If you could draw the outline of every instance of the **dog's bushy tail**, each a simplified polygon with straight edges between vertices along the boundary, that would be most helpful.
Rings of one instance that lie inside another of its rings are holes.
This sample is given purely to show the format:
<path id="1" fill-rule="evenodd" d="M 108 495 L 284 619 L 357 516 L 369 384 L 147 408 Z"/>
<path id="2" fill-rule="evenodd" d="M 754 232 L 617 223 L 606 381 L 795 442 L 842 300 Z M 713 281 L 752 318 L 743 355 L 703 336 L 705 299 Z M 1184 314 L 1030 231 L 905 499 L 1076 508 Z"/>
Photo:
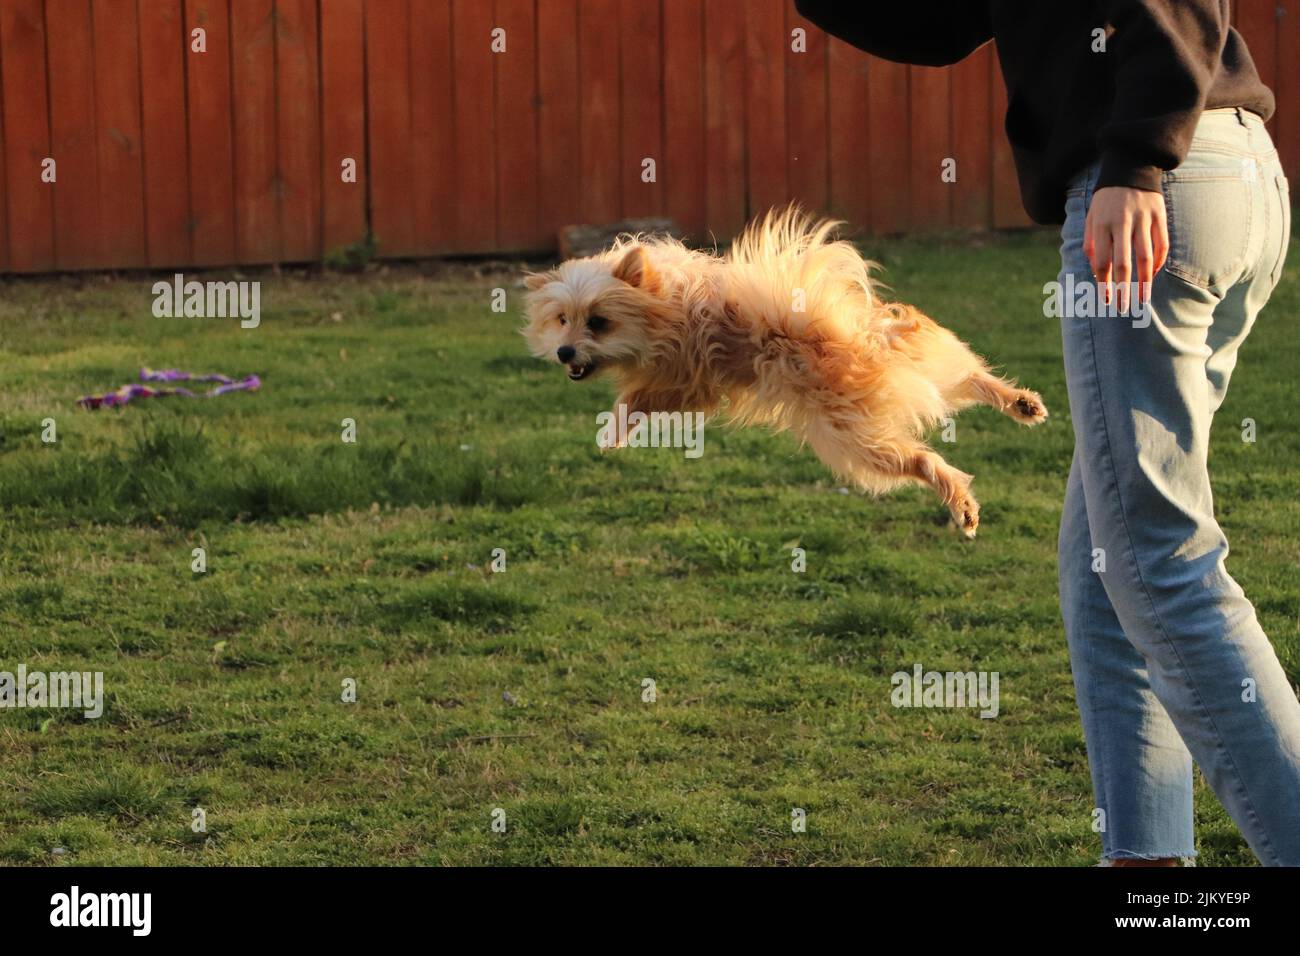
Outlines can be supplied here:
<path id="1" fill-rule="evenodd" d="M 788 325 L 792 334 L 818 333 L 835 338 L 849 338 L 867 322 L 878 301 L 870 274 L 874 264 L 864 259 L 852 244 L 836 237 L 843 222 L 816 218 L 795 204 L 774 209 L 750 224 L 733 245 L 728 257 L 735 270 L 737 281 L 732 283 L 728 293 L 755 314 L 771 316 Z"/>

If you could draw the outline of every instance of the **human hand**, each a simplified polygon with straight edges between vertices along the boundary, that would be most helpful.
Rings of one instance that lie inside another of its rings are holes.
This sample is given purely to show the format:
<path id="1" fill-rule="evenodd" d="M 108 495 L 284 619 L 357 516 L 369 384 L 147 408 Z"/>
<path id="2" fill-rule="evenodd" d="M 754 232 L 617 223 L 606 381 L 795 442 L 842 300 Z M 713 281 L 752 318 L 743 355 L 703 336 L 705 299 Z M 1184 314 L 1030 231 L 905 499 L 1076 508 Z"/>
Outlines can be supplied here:
<path id="1" fill-rule="evenodd" d="M 1135 278 L 1139 285 L 1141 305 L 1149 302 L 1150 286 L 1155 274 L 1163 267 L 1169 250 L 1168 224 L 1163 193 L 1126 187 L 1103 187 L 1094 193 L 1085 224 L 1084 252 L 1092 266 L 1094 276 L 1102 285 L 1107 305 L 1111 300 L 1111 283 L 1118 285 L 1118 306 L 1126 312 L 1130 304 L 1130 284 Z M 1132 275 L 1134 264 L 1137 270 L 1136 278 Z"/>

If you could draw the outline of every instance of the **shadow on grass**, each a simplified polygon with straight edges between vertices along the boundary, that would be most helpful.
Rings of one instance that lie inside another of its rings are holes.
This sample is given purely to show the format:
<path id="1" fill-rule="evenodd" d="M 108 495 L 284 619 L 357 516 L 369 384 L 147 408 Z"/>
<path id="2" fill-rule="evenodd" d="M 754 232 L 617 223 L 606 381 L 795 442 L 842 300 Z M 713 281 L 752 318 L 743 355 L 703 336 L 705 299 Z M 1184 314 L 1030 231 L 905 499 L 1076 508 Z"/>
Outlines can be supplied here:
<path id="1" fill-rule="evenodd" d="M 393 505 L 488 505 L 509 509 L 554 497 L 559 478 L 537 464 L 536 453 L 527 442 L 490 456 L 449 443 L 375 443 L 269 447 L 253 452 L 237 447 L 220 448 L 200 429 L 163 421 L 146 430 L 127 449 L 85 454 L 55 454 L 42 457 L 34 466 L 7 469 L 2 505 L 100 522 L 147 522 L 160 518 L 185 526 L 212 519 L 275 520 L 369 507 L 373 503 Z"/>

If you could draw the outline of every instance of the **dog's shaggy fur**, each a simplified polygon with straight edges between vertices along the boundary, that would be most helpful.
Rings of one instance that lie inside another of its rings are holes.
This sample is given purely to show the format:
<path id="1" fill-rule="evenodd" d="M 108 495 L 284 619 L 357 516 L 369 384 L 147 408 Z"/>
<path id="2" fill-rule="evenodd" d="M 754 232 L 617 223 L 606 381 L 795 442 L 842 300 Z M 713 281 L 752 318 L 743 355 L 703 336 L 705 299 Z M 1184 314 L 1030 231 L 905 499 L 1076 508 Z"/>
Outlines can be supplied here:
<path id="1" fill-rule="evenodd" d="M 876 495 L 908 482 L 920 482 L 937 492 L 966 536 L 975 535 L 980 507 L 970 492 L 971 476 L 952 467 L 922 440 L 945 417 L 975 403 L 984 403 L 1026 425 L 1043 421 L 1048 414 L 1039 396 L 993 374 L 985 362 L 948 331 L 910 306 L 880 302 L 866 263 L 850 243 L 833 238 L 839 223 L 815 220 L 791 207 L 751 224 L 724 258 L 693 250 L 672 239 L 624 236 L 609 252 L 566 262 L 553 271 L 528 275 L 528 326 L 523 330 L 533 354 L 565 365 L 574 381 L 608 371 L 617 380 L 618 400 L 630 412 L 725 411 L 734 421 L 792 430 L 837 474 Z"/>

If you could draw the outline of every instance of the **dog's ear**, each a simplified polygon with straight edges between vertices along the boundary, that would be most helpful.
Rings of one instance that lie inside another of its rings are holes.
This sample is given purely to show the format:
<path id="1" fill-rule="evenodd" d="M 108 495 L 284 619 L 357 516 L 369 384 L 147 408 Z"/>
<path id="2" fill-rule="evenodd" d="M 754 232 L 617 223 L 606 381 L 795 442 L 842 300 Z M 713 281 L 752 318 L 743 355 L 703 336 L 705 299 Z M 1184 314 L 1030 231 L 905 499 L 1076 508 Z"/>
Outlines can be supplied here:
<path id="1" fill-rule="evenodd" d="M 553 272 L 539 273 L 534 273 L 530 272 L 525 274 L 524 281 L 525 287 L 531 291 L 537 291 L 554 280 L 555 276 Z"/>
<path id="2" fill-rule="evenodd" d="M 614 277 L 634 287 L 640 288 L 648 292 L 653 292 L 657 285 L 656 277 L 643 247 L 632 245 L 615 266 L 613 272 Z"/>

